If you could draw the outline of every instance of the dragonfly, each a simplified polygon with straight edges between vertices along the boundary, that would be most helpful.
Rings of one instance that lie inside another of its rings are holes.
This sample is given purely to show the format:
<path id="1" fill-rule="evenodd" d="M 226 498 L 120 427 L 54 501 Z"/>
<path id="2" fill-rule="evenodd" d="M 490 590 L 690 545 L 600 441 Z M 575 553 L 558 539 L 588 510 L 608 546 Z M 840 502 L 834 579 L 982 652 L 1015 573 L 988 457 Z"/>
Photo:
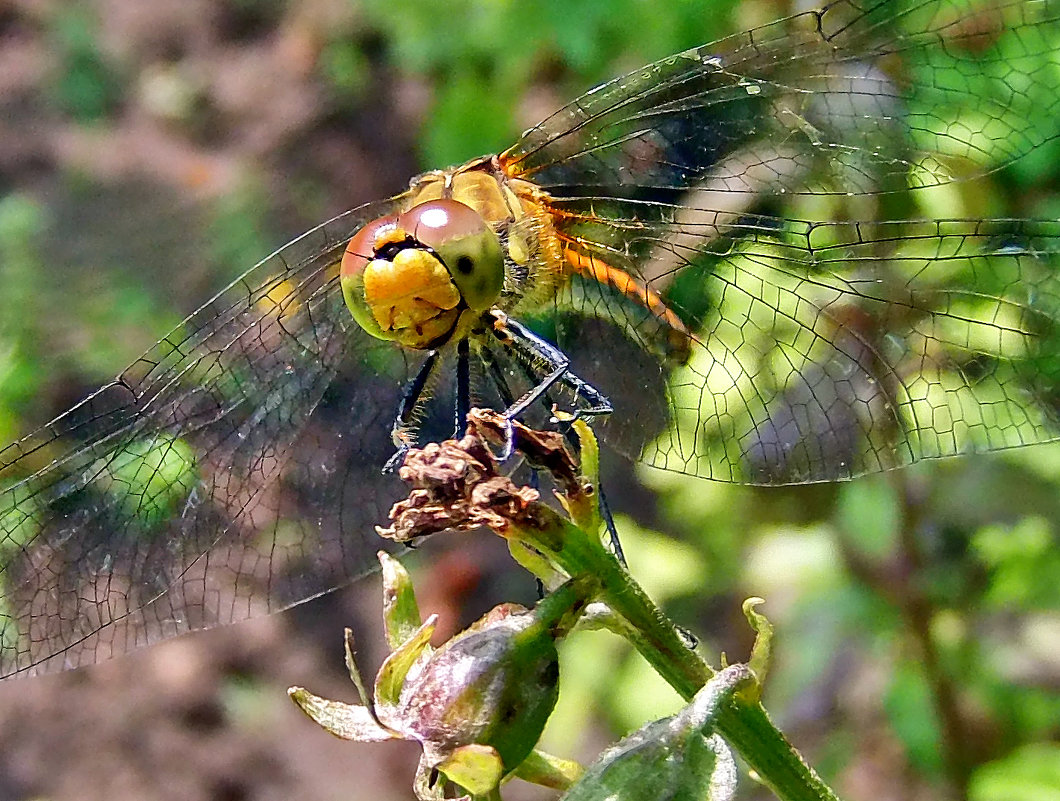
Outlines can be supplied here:
<path id="1" fill-rule="evenodd" d="M 115 379 L 48 424 L 0 451 L 0 677 L 23 676 L 90 664 L 171 636 L 279 610 L 334 589 L 370 571 L 378 545 L 371 528 L 404 490 L 393 474 L 382 470 L 396 450 L 452 433 L 472 402 L 547 421 L 553 405 L 596 415 L 596 432 L 617 451 L 648 465 L 720 482 L 775 485 L 844 480 L 933 458 L 1048 442 L 1060 431 L 1060 221 L 1044 219 L 934 219 L 924 193 L 998 172 L 1057 139 L 1056 53 L 1060 45 L 1060 2 L 1017 0 L 968 6 L 937 0 L 838 2 L 666 58 L 594 88 L 529 130 L 505 152 L 415 177 L 403 193 L 347 211 L 280 248 L 219 292 Z"/>

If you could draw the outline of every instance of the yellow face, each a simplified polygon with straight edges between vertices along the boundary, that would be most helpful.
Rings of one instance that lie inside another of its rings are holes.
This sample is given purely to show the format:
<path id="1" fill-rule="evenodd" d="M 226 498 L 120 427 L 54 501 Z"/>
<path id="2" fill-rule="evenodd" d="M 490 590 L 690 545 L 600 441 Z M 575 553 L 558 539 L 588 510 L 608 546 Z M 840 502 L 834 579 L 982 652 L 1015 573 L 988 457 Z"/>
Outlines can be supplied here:
<path id="1" fill-rule="evenodd" d="M 362 228 L 351 240 L 343 257 L 340 273 L 344 298 L 356 322 L 370 335 L 412 348 L 429 349 L 445 343 L 459 330 L 464 319 L 480 315 L 498 300 L 504 281 L 504 254 L 499 238 L 481 215 L 466 205 L 448 198 L 425 201 L 401 214 L 379 218 Z"/>

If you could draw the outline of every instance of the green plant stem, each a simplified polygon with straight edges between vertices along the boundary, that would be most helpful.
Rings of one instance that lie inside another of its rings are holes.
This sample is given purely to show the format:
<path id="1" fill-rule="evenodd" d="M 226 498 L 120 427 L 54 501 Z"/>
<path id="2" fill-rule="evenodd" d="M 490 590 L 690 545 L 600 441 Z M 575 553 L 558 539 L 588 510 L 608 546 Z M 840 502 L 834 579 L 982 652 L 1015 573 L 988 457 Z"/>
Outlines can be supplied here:
<path id="1" fill-rule="evenodd" d="M 687 646 L 674 625 L 649 598 L 621 564 L 593 536 L 556 514 L 545 526 L 533 532 L 521 532 L 517 538 L 546 555 L 571 576 L 593 576 L 598 583 L 600 598 L 636 631 L 629 637 L 638 650 L 665 680 L 686 699 L 691 699 L 714 674 L 714 670 Z M 778 796 L 789 801 L 836 801 L 836 795 L 807 764 L 772 722 L 760 703 L 738 695 L 719 715 L 717 729 L 729 744 Z"/>

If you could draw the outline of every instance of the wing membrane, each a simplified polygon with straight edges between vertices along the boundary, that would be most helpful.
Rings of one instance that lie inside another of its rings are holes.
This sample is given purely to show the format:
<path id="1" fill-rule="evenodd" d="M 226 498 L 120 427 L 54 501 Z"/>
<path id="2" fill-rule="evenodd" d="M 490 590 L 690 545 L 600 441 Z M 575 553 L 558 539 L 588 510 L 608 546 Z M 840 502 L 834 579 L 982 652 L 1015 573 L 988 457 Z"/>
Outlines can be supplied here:
<path id="1" fill-rule="evenodd" d="M 387 436 L 402 364 L 394 364 L 395 352 L 366 337 L 352 322 L 337 286 L 337 264 L 347 240 L 363 223 L 390 210 L 389 201 L 357 209 L 320 226 L 259 263 L 195 313 L 112 382 L 40 430 L 0 452 L 0 578 L 4 607 L 0 612 L 0 669 L 4 674 L 41 671 L 95 661 L 166 636 L 277 609 L 340 585 L 369 568 L 377 544 L 362 539 L 382 514 L 393 490 L 378 473 L 392 447 Z"/>
<path id="2" fill-rule="evenodd" d="M 559 234 L 571 248 L 629 274 L 664 298 L 694 333 L 687 363 L 676 369 L 662 358 L 616 373 L 607 355 L 622 338 L 666 356 L 662 321 L 606 289 L 575 277 L 565 303 L 612 331 L 608 344 L 587 343 L 585 323 L 561 342 L 583 375 L 616 401 L 616 414 L 603 424 L 605 435 L 624 452 L 658 466 L 724 481 L 769 484 L 834 480 L 938 456 L 1046 441 L 1056 437 L 1055 385 L 1056 225 L 1050 221 L 971 220 L 908 222 L 932 206 L 917 196 L 923 189 L 985 176 L 1057 138 L 1054 54 L 1060 41 L 1060 5 L 1053 0 L 983 4 L 962 9 L 944 1 L 851 3 L 843 1 L 659 61 L 590 91 L 530 131 L 502 157 L 510 173 L 538 182 L 552 195 Z M 641 409 L 649 397 L 657 397 L 654 428 L 622 408 Z"/>
<path id="3" fill-rule="evenodd" d="M 955 175 L 993 170 L 1057 136 L 1054 128 L 1044 129 L 1033 121 L 1055 118 L 1060 102 L 1052 88 L 1055 79 L 1050 59 L 1059 43 L 1056 0 L 987 4 L 971 20 L 946 0 L 929 0 L 907 6 L 889 1 L 863 4 L 842 1 L 667 58 L 601 86 L 573 102 L 525 134 L 503 157 L 511 172 L 533 180 L 560 197 L 624 197 L 675 201 L 679 193 L 707 182 L 728 192 L 730 206 L 744 197 L 798 193 L 875 193 L 950 182 Z"/>
<path id="4" fill-rule="evenodd" d="M 662 319 L 605 286 L 574 276 L 560 301 L 578 312 L 576 333 L 558 343 L 574 357 L 574 369 L 615 400 L 616 413 L 600 424 L 609 442 L 655 466 L 724 481 L 777 484 L 841 479 L 933 457 L 1047 441 L 1057 436 L 1060 222 L 999 220 L 907 221 L 918 209 L 914 191 L 991 173 L 1056 138 L 1060 103 L 1054 84 L 1060 2 L 1049 0 L 987 4 L 962 15 L 946 1 L 840 2 L 677 55 L 605 84 L 558 111 L 500 157 L 509 174 L 534 181 L 551 195 L 557 231 L 574 253 L 607 262 L 665 299 L 691 333 L 677 365 Z M 362 224 L 395 208 L 396 198 L 343 214 L 279 250 L 220 293 L 109 385 L 32 435 L 0 451 L 0 676 L 74 667 L 178 633 L 278 609 L 338 586 L 367 569 L 376 542 L 361 539 L 400 490 L 378 471 L 393 450 L 388 435 L 408 363 L 396 347 L 369 339 L 350 319 L 336 285 L 341 248 Z M 498 404 L 537 376 L 489 364 L 479 371 L 480 399 Z M 452 425 L 451 411 L 423 419 L 425 436 Z"/>
<path id="5" fill-rule="evenodd" d="M 630 455 L 655 466 L 717 480 L 753 484 L 788 484 L 844 479 L 931 458 L 1045 442 L 1057 438 L 1060 354 L 1060 224 L 1055 221 L 1003 220 L 892 221 L 884 223 L 820 223 L 761 217 L 745 219 L 722 239 L 682 239 L 678 247 L 662 223 L 646 226 L 634 217 L 624 221 L 639 228 L 638 243 L 667 249 L 679 277 L 667 272 L 648 282 L 649 287 L 669 288 L 671 305 L 694 324 L 689 359 L 677 368 L 661 357 L 641 369 L 635 380 L 607 369 L 607 359 L 582 361 L 577 368 L 606 393 L 616 381 L 633 381 L 641 398 L 665 394 L 666 420 L 656 438 L 646 440 L 644 420 L 617 414 L 601 423 L 604 436 Z M 602 291 L 567 298 L 582 315 L 617 321 L 617 329 L 649 349 L 659 333 L 659 321 L 645 313 L 618 318 L 613 309 L 619 299 Z M 621 253 L 609 252 L 608 257 L 622 267 Z M 682 305 L 687 298 L 699 305 L 694 309 Z"/>

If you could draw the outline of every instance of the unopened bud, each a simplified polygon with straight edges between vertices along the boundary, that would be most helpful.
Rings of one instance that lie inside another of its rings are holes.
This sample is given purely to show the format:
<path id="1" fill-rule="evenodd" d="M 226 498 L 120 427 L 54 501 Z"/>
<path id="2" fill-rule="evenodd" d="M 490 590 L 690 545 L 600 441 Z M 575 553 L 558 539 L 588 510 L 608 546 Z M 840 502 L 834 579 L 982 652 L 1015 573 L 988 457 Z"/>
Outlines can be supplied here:
<path id="1" fill-rule="evenodd" d="M 558 697 L 558 659 L 555 640 L 571 627 L 586 603 L 579 586 L 570 582 L 542 601 L 533 611 L 522 611 L 512 606 L 498 607 L 480 622 L 436 651 L 402 696 L 400 716 L 423 744 L 426 752 L 432 752 L 441 759 L 456 748 L 473 743 L 495 748 L 506 773 L 520 764 L 536 744 Z"/>

